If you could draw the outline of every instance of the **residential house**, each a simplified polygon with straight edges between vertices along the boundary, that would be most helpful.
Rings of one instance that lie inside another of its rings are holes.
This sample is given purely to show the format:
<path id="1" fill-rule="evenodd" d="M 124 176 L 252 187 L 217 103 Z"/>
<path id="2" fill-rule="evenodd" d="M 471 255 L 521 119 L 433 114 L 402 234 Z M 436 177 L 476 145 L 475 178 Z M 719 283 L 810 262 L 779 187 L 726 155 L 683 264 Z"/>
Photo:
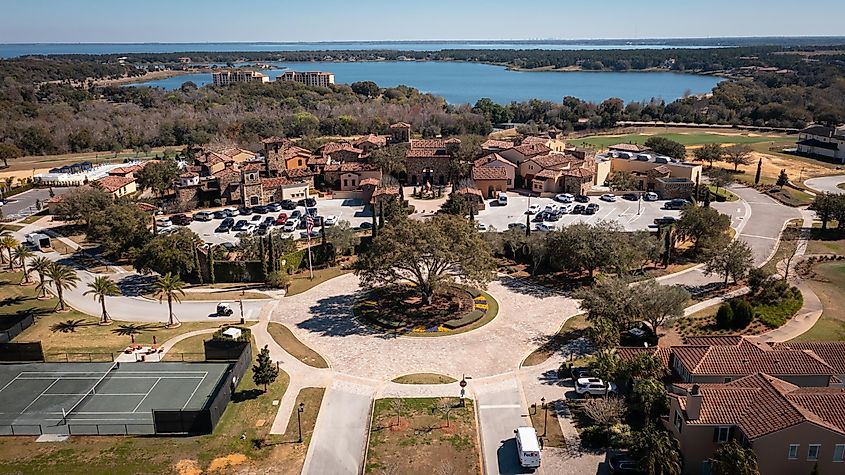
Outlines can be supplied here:
<path id="1" fill-rule="evenodd" d="M 527 159 L 537 156 L 549 154 L 552 150 L 547 146 L 543 144 L 536 143 L 534 144 L 526 144 L 515 146 L 509 149 L 500 151 L 499 155 L 517 165 L 521 165 Z"/>
<path id="2" fill-rule="evenodd" d="M 845 389 L 829 387 L 800 387 L 766 373 L 756 372 L 728 382 L 709 384 L 675 384 L 670 395 L 670 413 L 663 423 L 678 441 L 683 458 L 683 474 L 709 474 L 711 469 L 709 460 L 721 445 L 733 440 L 755 452 L 760 473 L 768 475 L 805 474 L 815 472 L 825 474 L 842 473 L 845 466 Z"/>
<path id="3" fill-rule="evenodd" d="M 137 187 L 135 178 L 126 176 L 107 176 L 94 182 L 93 181 L 93 186 L 111 194 L 116 199 L 124 196 L 133 194 L 137 191 Z"/>
<path id="4" fill-rule="evenodd" d="M 309 150 L 296 146 L 290 146 L 284 148 L 282 152 L 282 158 L 286 170 L 308 168 L 308 161 L 314 156 Z"/>
<path id="5" fill-rule="evenodd" d="M 389 140 L 390 144 L 411 144 L 411 129 L 413 127 L 409 124 L 404 122 L 398 122 L 390 125 L 389 130 L 390 138 Z"/>
<path id="6" fill-rule="evenodd" d="M 471 177 L 476 187 L 481 193 L 483 198 L 488 199 L 496 197 L 498 193 L 508 190 L 508 169 L 501 167 L 474 167 L 471 172 Z"/>
<path id="7" fill-rule="evenodd" d="M 261 140 L 264 147 L 265 173 L 270 176 L 277 176 L 281 171 L 287 169 L 284 154 L 285 149 L 291 145 L 291 141 L 289 139 L 272 136 Z"/>
<path id="8" fill-rule="evenodd" d="M 330 164 L 324 167 L 323 177 L 326 184 L 337 190 L 344 191 L 353 191 L 359 188 L 362 182 L 367 179 L 374 179 L 380 181 L 382 177 L 382 173 L 379 167 L 374 165 L 357 162 L 348 162 L 344 163 Z"/>
<path id="9" fill-rule="evenodd" d="M 804 155 L 824 157 L 833 159 L 841 163 L 845 163 L 845 126 L 835 127 L 831 127 L 815 125 L 804 129 L 799 132 L 797 147 L 797 152 Z"/>
<path id="10" fill-rule="evenodd" d="M 262 177 L 258 170 L 244 170 L 241 175 L 240 190 L 240 194 L 242 201 L 245 206 L 251 206 L 264 205 L 272 202 L 286 199 L 297 200 L 305 198 L 308 195 L 309 185 L 303 181 L 296 181 L 284 176 L 274 177 Z"/>
<path id="11" fill-rule="evenodd" d="M 512 141 L 504 140 L 489 139 L 484 142 L 481 145 L 482 150 L 485 154 L 489 154 L 499 152 L 513 148 L 515 144 Z"/>
<path id="12" fill-rule="evenodd" d="M 452 192 L 465 198 L 465 200 L 474 205 L 476 211 L 479 211 L 485 209 L 484 194 L 477 188 L 477 184 L 476 187 L 460 187 Z"/>
<path id="13" fill-rule="evenodd" d="M 197 173 L 192 171 L 188 171 L 179 175 L 179 187 L 185 187 L 196 186 L 200 184 L 200 175 Z"/>
<path id="14" fill-rule="evenodd" d="M 364 151 L 367 154 L 371 154 L 373 150 L 384 147 L 388 144 L 390 136 L 386 135 L 381 135 L 369 134 L 358 139 L 352 142 L 353 146 Z"/>
<path id="15" fill-rule="evenodd" d="M 322 146 L 318 151 L 322 155 L 330 158 L 332 162 L 347 162 L 360 161 L 366 156 L 366 152 L 362 149 L 357 148 L 350 143 L 340 142 L 331 142 Z"/>
<path id="16" fill-rule="evenodd" d="M 217 152 L 207 151 L 196 157 L 196 163 L 202 167 L 202 176 L 210 176 L 221 171 L 225 168 L 232 166 L 235 162 L 232 158 Z"/>
<path id="17" fill-rule="evenodd" d="M 515 185 L 517 170 L 517 166 L 511 162 L 505 159 L 497 153 L 491 153 L 484 156 L 475 161 L 473 166 L 476 168 L 482 167 L 489 168 L 503 168 L 507 177 L 506 188 L 508 190 L 513 189 Z"/>
<path id="18" fill-rule="evenodd" d="M 424 185 L 428 183 L 432 185 L 445 185 L 449 177 L 452 158 L 460 146 L 460 140 L 456 138 L 449 139 L 412 139 L 406 155 L 406 173 L 411 185 Z"/>
<path id="19" fill-rule="evenodd" d="M 256 153 L 248 150 L 237 148 L 229 148 L 225 149 L 221 149 L 218 153 L 231 159 L 235 163 L 242 163 L 242 162 L 255 160 L 257 157 Z"/>

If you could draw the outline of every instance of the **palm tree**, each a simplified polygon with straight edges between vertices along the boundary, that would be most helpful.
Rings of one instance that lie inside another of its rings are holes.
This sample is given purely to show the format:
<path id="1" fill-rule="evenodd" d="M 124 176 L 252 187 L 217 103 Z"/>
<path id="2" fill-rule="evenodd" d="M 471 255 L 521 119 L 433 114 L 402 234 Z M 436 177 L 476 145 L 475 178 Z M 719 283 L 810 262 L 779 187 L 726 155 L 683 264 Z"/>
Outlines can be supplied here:
<path id="1" fill-rule="evenodd" d="M 665 431 L 657 428 L 652 424 L 648 424 L 645 429 L 634 436 L 631 452 L 639 462 L 639 467 L 648 475 L 680 475 L 681 469 L 680 457 L 677 447 L 677 442 Z"/>
<path id="2" fill-rule="evenodd" d="M 160 302 L 165 298 L 167 299 L 169 314 L 168 327 L 173 327 L 178 326 L 173 313 L 172 305 L 174 300 L 178 303 L 181 302 L 180 296 L 185 294 L 183 289 L 187 284 L 180 279 L 179 275 L 173 275 L 169 272 L 163 276 L 158 278 L 153 284 L 155 289 L 154 296 L 158 298 Z"/>
<path id="3" fill-rule="evenodd" d="M 712 459 L 710 459 L 713 469 L 713 473 L 717 475 L 758 475 L 760 474 L 755 453 L 749 448 L 744 447 L 735 441 L 730 441 L 729 443 L 721 445 L 716 451 Z"/>
<path id="4" fill-rule="evenodd" d="M 53 263 L 48 258 L 41 256 L 33 258 L 30 264 L 31 269 L 37 272 L 39 276 L 39 283 L 36 289 L 42 293 L 41 298 L 48 298 L 46 283 L 48 278 L 47 274 L 49 269 Z"/>
<path id="5" fill-rule="evenodd" d="M 47 277 L 52 280 L 53 284 L 56 289 L 59 300 L 58 306 L 60 311 L 67 310 L 63 296 L 63 290 L 76 288 L 80 277 L 69 267 L 56 263 L 52 263 L 47 272 Z"/>
<path id="6" fill-rule="evenodd" d="M 16 248 L 21 243 L 10 235 L 7 234 L 0 237 L 0 248 L 7 250 L 9 257 L 9 269 L 12 270 L 13 269 L 14 261 L 12 255 L 12 249 Z"/>
<path id="7" fill-rule="evenodd" d="M 20 244 L 14 248 L 14 258 L 19 261 L 22 268 L 23 274 L 23 282 L 30 284 L 29 271 L 27 267 L 27 259 L 33 257 L 33 252 L 25 245 Z"/>
<path id="8" fill-rule="evenodd" d="M 100 323 L 102 325 L 108 325 L 112 323 L 107 311 L 105 301 L 105 297 L 110 296 L 115 296 L 120 295 L 120 291 L 115 282 L 108 277 L 104 276 L 98 276 L 93 282 L 88 284 L 89 290 L 82 295 L 94 295 L 94 298 L 100 301 L 102 308 L 102 319 Z"/>

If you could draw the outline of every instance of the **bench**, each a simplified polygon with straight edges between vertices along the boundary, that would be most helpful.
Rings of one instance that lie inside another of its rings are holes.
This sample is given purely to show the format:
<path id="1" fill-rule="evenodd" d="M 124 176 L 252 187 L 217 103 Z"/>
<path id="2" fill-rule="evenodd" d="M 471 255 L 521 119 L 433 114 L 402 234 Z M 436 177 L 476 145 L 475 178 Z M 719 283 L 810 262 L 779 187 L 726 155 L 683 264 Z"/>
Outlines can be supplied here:
<path id="1" fill-rule="evenodd" d="M 475 322 L 482 318 L 486 312 L 479 310 L 473 310 L 463 317 L 458 319 L 453 319 L 445 322 L 443 326 L 451 330 L 465 326 Z"/>

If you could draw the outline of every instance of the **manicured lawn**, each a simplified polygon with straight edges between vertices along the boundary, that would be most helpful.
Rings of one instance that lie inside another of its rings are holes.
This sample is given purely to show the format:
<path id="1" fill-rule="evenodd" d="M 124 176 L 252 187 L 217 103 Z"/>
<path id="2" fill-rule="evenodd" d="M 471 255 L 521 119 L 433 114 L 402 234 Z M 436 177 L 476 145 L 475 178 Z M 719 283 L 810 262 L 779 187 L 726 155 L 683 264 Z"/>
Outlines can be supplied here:
<path id="1" fill-rule="evenodd" d="M 317 368 L 328 368 L 328 364 L 322 356 L 304 344 L 294 336 L 290 329 L 283 325 L 271 321 L 268 325 L 268 331 L 274 340 L 287 352 L 305 364 Z"/>
<path id="2" fill-rule="evenodd" d="M 544 446 L 551 447 L 567 447 L 566 440 L 562 432 L 556 411 L 550 402 L 547 411 L 542 408 L 541 403 L 538 401 L 531 404 L 536 404 L 536 410 L 529 407 L 529 412 L 533 427 L 534 427 L 538 436 L 544 438 Z"/>
<path id="3" fill-rule="evenodd" d="M 843 303 L 845 299 L 845 263 L 837 261 L 818 264 L 813 269 L 817 276 L 807 281 L 822 303 L 824 310 L 816 324 L 807 332 L 792 341 L 840 341 L 845 340 L 845 307 Z"/>
<path id="4" fill-rule="evenodd" d="M 719 188 L 718 191 L 714 185 L 706 184 L 706 188 L 710 190 L 711 194 L 711 200 L 718 201 L 718 196 L 729 202 L 736 201 L 739 199 L 737 195 L 724 188 Z"/>
<path id="5" fill-rule="evenodd" d="M 784 136 L 758 136 L 736 135 L 702 132 L 692 133 L 660 133 L 648 135 L 639 134 L 616 136 L 601 136 L 589 137 L 581 139 L 571 140 L 570 143 L 579 146 L 590 146 L 598 148 L 604 148 L 621 143 L 627 143 L 644 144 L 650 137 L 661 137 L 681 143 L 686 146 L 702 145 L 711 143 L 728 144 L 751 144 L 769 142 L 784 142 Z"/>
<path id="6" fill-rule="evenodd" d="M 448 384 L 456 382 L 457 380 L 448 376 L 431 373 L 414 373 L 416 374 L 403 375 L 392 380 L 392 382 L 400 384 Z"/>
<path id="7" fill-rule="evenodd" d="M 210 333 L 193 336 L 179 342 L 170 349 L 165 355 L 163 361 L 202 361 L 205 359 L 204 350 L 204 341 L 211 339 L 212 334 Z"/>
<path id="8" fill-rule="evenodd" d="M 310 279 L 308 270 L 293 275 L 291 283 L 287 290 L 286 295 L 289 296 L 297 295 L 331 279 L 351 272 L 352 271 L 338 266 L 314 270 L 314 278 Z"/>
<path id="9" fill-rule="evenodd" d="M 465 400 L 465 407 L 455 407 L 460 403 L 457 398 L 416 398 L 401 400 L 399 411 L 393 406 L 394 399 L 380 399 L 375 401 L 365 471 L 372 474 L 387 473 L 440 473 L 476 475 L 480 472 L 478 438 L 473 404 L 472 400 Z M 445 414 L 439 410 L 431 410 L 443 401 L 452 407 L 448 422 Z"/>
<path id="10" fill-rule="evenodd" d="M 17 231 L 23 228 L 25 226 L 14 224 L 0 224 L 0 232 L 5 231 Z"/>
<path id="11" fill-rule="evenodd" d="M 20 223 L 25 224 L 31 224 L 37 221 L 46 216 L 47 212 L 47 210 L 45 209 L 26 218 L 20 221 Z"/>
<path id="12" fill-rule="evenodd" d="M 783 231 L 778 247 L 774 254 L 761 268 L 773 275 L 776 271 L 777 265 L 794 253 L 798 245 L 798 240 L 801 226 L 803 221 L 799 219 L 795 219 L 790 221 L 787 226 Z"/>
<path id="13" fill-rule="evenodd" d="M 829 229 L 823 232 L 818 228 L 814 227 L 806 253 L 809 254 L 830 254 L 845 255 L 845 231 L 841 231 L 833 229 Z"/>
<path id="14" fill-rule="evenodd" d="M 845 183 L 841 183 L 837 185 L 838 188 L 844 190 L 845 190 Z"/>
<path id="15" fill-rule="evenodd" d="M 302 402 L 304 411 L 300 414 L 303 444 L 309 444 L 312 436 L 319 411 L 325 392 L 325 388 L 303 388 L 297 396 L 295 404 L 290 417 L 284 436 L 272 436 L 274 442 L 288 443 L 297 441 L 299 437 L 299 428 L 297 424 L 297 409 Z M 268 423 L 272 423 L 271 419 Z"/>
<path id="16" fill-rule="evenodd" d="M 546 361 L 570 342 L 586 335 L 586 330 L 590 325 L 586 319 L 586 314 L 579 314 L 568 319 L 563 325 L 557 334 L 552 337 L 529 355 L 522 363 L 523 367 L 539 365 Z"/>

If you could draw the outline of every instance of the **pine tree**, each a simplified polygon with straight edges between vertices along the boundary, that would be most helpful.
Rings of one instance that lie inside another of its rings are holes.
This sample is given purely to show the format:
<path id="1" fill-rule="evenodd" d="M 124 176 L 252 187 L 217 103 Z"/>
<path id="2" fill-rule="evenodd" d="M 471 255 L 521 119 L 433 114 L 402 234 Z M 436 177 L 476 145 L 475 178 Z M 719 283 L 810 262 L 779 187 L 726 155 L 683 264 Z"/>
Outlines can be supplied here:
<path id="1" fill-rule="evenodd" d="M 268 385 L 272 383 L 277 379 L 279 370 L 273 363 L 270 358 L 270 354 L 267 344 L 260 351 L 257 356 L 256 363 L 253 367 L 253 380 L 256 386 L 264 385 L 264 392 L 266 392 Z"/>
<path id="2" fill-rule="evenodd" d="M 761 157 L 758 161 L 755 178 L 755 185 L 759 185 L 761 177 L 762 159 Z"/>
<path id="3" fill-rule="evenodd" d="M 785 169 L 782 169 L 777 180 L 777 186 L 782 187 L 788 184 L 789 180 L 788 176 Z"/>

